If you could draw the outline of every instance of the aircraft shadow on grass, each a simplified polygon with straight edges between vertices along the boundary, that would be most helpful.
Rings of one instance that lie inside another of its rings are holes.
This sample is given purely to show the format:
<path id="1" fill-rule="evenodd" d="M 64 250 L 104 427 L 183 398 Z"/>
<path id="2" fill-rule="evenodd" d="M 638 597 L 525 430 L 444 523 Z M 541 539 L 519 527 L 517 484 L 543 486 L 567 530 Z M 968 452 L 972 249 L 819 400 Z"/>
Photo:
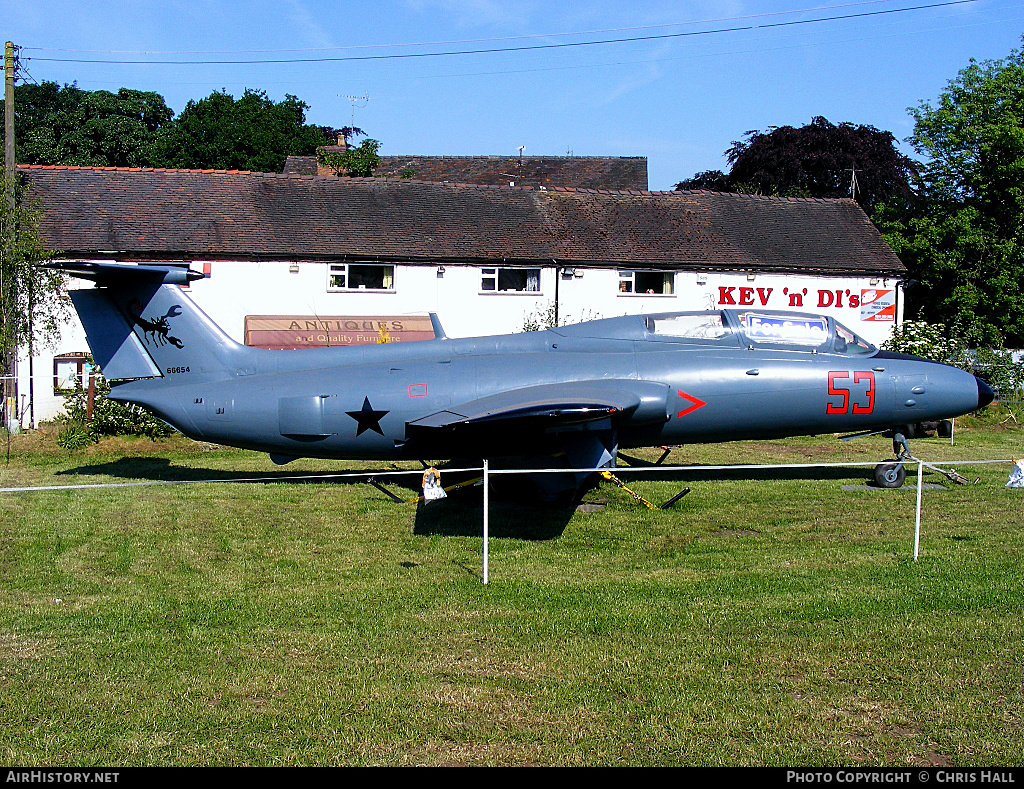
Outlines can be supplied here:
<path id="1" fill-rule="evenodd" d="M 124 457 L 114 461 L 85 465 L 56 472 L 56 476 L 103 476 L 144 481 L 236 482 L 246 481 L 300 484 L 367 484 L 370 479 L 395 485 L 418 492 L 419 472 L 414 470 L 403 473 L 398 470 L 373 468 L 318 472 L 273 471 L 267 472 L 202 468 L 175 465 L 166 457 Z M 813 466 L 789 468 L 724 468 L 717 466 L 704 469 L 697 465 L 683 470 L 661 469 L 657 466 L 632 466 L 620 464 L 615 470 L 628 485 L 631 480 L 677 481 L 682 484 L 692 481 L 760 480 L 764 481 L 805 480 L 809 482 L 866 479 L 870 478 L 870 466 Z M 510 490 L 498 490 L 499 499 L 514 499 L 517 494 Z M 351 473 L 352 477 L 338 476 Z M 519 501 L 525 507 L 529 502 Z"/>
<path id="2" fill-rule="evenodd" d="M 489 537 L 499 539 L 515 539 L 529 541 L 544 541 L 559 538 L 578 508 L 573 504 L 549 505 L 533 505 L 492 499 L 489 506 Z M 441 501 L 428 504 L 418 502 L 413 533 L 422 536 L 479 537 L 482 533 L 482 504 L 480 491 L 468 494 L 460 493 Z"/>
<path id="3" fill-rule="evenodd" d="M 856 481 L 862 477 L 866 483 L 871 475 L 871 467 L 837 466 L 782 468 L 722 468 L 717 466 L 706 469 L 696 466 L 682 471 L 647 469 L 618 475 L 628 484 L 634 481 L 677 481 L 683 484 L 690 482 L 734 481 L 750 480 L 763 481 L 805 481 L 809 483 L 820 482 Z"/>
<path id="4" fill-rule="evenodd" d="M 359 469 L 331 472 L 301 472 L 287 471 L 271 472 L 201 468 L 175 465 L 166 457 L 124 457 L 115 461 L 85 465 L 57 472 L 57 476 L 107 476 L 127 480 L 161 482 L 236 482 L 310 484 L 350 484 L 365 483 L 367 474 L 386 476 L 388 472 L 375 469 Z M 352 477 L 333 476 L 352 473 Z"/>
<path id="5" fill-rule="evenodd" d="M 208 482 L 303 485 L 310 484 L 362 487 L 367 496 L 386 496 L 398 507 L 415 510 L 413 532 L 418 535 L 461 536 L 480 536 L 482 532 L 482 487 L 478 485 L 454 491 L 447 498 L 427 504 L 421 499 L 420 474 L 398 473 L 384 469 L 356 469 L 326 473 L 260 472 L 179 466 L 164 457 L 124 458 L 113 461 L 84 465 L 56 472 L 59 477 L 107 477 L 137 482 L 201 483 Z M 491 537 L 530 540 L 547 540 L 560 537 L 579 503 L 575 500 L 558 503 L 531 501 L 530 494 L 500 489 L 491 496 L 489 511 L 489 532 Z"/>

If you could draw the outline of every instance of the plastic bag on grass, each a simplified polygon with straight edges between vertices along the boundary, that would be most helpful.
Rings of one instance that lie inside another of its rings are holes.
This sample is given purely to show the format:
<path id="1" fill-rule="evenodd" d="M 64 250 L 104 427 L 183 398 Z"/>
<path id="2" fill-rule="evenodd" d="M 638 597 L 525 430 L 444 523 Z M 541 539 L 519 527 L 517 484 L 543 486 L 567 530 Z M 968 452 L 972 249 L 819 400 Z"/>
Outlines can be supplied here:
<path id="1" fill-rule="evenodd" d="M 431 467 L 424 472 L 422 480 L 423 494 L 424 501 L 428 503 L 435 500 L 441 499 L 446 497 L 446 493 L 440 483 L 440 474 L 435 468 Z"/>
<path id="2" fill-rule="evenodd" d="M 1024 488 L 1024 460 L 1015 461 L 1014 467 L 1010 474 L 1006 487 Z"/>

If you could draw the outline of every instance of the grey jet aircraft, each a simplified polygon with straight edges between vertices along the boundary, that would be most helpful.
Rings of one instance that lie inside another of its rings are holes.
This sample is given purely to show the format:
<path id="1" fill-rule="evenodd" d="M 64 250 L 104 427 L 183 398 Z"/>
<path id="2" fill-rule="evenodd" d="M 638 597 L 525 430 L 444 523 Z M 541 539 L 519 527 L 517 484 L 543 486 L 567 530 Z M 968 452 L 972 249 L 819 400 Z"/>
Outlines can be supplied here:
<path id="1" fill-rule="evenodd" d="M 70 291 L 95 360 L 112 385 L 111 399 L 137 404 L 193 439 L 267 452 L 279 464 L 298 458 L 451 460 L 515 458 L 525 468 L 600 469 L 614 467 L 619 450 L 802 435 L 893 431 L 897 460 L 876 467 L 875 481 L 890 488 L 903 484 L 906 425 L 958 416 L 988 405 L 994 394 L 984 382 L 961 369 L 876 348 L 830 316 L 749 308 L 623 316 L 534 332 L 460 339 L 447 338 L 433 314 L 434 340 L 298 350 L 269 350 L 240 345 L 226 334 L 178 287 L 203 276 L 185 266 L 86 262 L 48 264 L 96 285 Z M 546 495 L 582 490 L 594 473 L 568 473 L 555 487 L 548 474 Z"/>

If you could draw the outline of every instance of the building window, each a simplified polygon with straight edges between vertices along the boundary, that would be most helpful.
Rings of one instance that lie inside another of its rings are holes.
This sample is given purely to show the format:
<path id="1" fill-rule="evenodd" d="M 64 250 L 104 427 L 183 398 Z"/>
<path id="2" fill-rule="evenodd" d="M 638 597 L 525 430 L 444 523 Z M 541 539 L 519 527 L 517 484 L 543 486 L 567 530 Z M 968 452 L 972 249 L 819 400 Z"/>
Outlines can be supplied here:
<path id="1" fill-rule="evenodd" d="M 674 272 L 642 271 L 619 271 L 619 294 L 648 295 L 671 295 L 675 292 L 673 286 L 674 280 Z"/>
<path id="2" fill-rule="evenodd" d="M 394 287 L 394 266 L 382 264 L 330 264 L 328 270 L 328 291 L 350 291 L 363 290 L 392 291 Z"/>
<path id="3" fill-rule="evenodd" d="M 89 355 L 85 352 L 72 352 L 55 356 L 53 362 L 54 380 L 54 395 L 63 395 L 80 388 L 84 388 L 87 382 L 86 376 L 91 372 L 92 366 L 89 362 Z"/>
<path id="4" fill-rule="evenodd" d="M 481 268 L 481 292 L 517 292 L 540 293 L 540 268 L 503 268 Z"/>

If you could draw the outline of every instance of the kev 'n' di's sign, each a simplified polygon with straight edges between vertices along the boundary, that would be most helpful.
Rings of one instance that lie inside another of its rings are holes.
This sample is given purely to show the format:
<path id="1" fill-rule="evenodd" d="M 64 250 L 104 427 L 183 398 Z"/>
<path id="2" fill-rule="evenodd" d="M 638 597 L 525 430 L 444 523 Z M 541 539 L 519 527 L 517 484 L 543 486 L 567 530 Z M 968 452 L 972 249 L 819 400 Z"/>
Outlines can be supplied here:
<path id="1" fill-rule="evenodd" d="M 292 349 L 357 345 L 390 342 L 401 342 L 434 339 L 434 332 L 428 316 L 258 316 L 245 317 L 245 345 L 270 349 Z"/>
<path id="2" fill-rule="evenodd" d="M 851 289 L 820 289 L 779 287 L 768 287 L 718 286 L 717 306 L 746 306 L 779 308 L 783 309 L 826 308 L 861 308 L 861 320 L 878 321 L 895 321 L 896 309 L 895 289 L 861 289 L 859 293 Z"/>

